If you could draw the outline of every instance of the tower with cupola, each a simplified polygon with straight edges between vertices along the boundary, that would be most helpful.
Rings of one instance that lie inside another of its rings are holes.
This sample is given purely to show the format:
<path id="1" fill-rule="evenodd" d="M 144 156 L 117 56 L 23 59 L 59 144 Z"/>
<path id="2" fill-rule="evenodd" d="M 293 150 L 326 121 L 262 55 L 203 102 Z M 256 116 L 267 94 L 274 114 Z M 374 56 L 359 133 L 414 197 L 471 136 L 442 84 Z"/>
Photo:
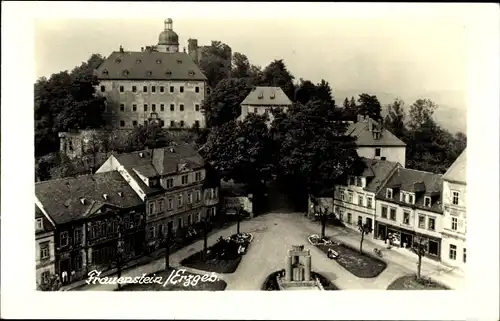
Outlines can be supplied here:
<path id="1" fill-rule="evenodd" d="M 159 35 L 157 50 L 160 52 L 175 53 L 179 52 L 179 38 L 176 32 L 173 31 L 173 21 L 170 17 L 164 21 L 164 29 Z"/>

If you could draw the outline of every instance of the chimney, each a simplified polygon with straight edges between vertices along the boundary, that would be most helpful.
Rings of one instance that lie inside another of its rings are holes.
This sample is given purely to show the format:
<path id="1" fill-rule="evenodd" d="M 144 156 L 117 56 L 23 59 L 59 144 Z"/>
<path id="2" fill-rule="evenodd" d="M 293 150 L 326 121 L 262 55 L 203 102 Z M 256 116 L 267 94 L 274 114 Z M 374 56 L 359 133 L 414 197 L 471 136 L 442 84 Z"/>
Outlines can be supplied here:
<path id="1" fill-rule="evenodd" d="M 169 147 L 169 151 L 172 153 L 175 153 L 175 151 L 174 147 Z"/>
<path id="2" fill-rule="evenodd" d="M 103 194 L 104 201 L 105 200 L 109 199 L 108 198 L 108 195 L 107 194 Z"/>
<path id="3" fill-rule="evenodd" d="M 368 117 L 368 128 L 370 132 L 373 132 L 373 123 L 372 119 Z"/>
<path id="4" fill-rule="evenodd" d="M 270 96 L 270 99 L 275 99 L 275 94 L 273 91 Z"/>
<path id="5" fill-rule="evenodd" d="M 141 47 L 141 52 L 144 52 L 144 47 Z"/>
<path id="6" fill-rule="evenodd" d="M 119 49 L 122 54 L 124 51 L 123 47 L 121 44 Z"/>
<path id="7" fill-rule="evenodd" d="M 85 205 L 85 198 L 80 198 L 80 201 L 82 205 Z"/>
<path id="8" fill-rule="evenodd" d="M 263 93 L 261 90 L 258 95 L 258 99 L 263 99 Z"/>
<path id="9" fill-rule="evenodd" d="M 186 53 L 186 47 L 183 47 L 183 52 Z"/>

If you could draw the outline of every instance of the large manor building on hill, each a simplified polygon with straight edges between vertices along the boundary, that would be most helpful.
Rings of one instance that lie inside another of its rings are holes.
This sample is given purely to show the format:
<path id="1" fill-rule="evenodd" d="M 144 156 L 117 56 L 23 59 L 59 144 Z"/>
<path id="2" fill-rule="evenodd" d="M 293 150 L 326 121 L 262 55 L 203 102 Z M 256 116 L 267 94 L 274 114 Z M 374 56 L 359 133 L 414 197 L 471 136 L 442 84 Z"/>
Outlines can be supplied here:
<path id="1" fill-rule="evenodd" d="M 193 55 L 185 52 L 179 52 L 179 38 L 172 27 L 172 19 L 166 19 L 163 31 L 159 34 L 158 45 L 144 48 L 139 51 L 126 51 L 120 46 L 119 51 L 112 52 L 109 56 L 95 72 L 100 82 L 97 91 L 108 99 L 104 115 L 104 119 L 107 125 L 115 129 L 129 129 L 145 123 L 155 122 L 165 128 L 186 128 L 196 126 L 205 127 L 205 116 L 202 110 L 202 104 L 207 94 L 207 79 L 198 66 Z"/>

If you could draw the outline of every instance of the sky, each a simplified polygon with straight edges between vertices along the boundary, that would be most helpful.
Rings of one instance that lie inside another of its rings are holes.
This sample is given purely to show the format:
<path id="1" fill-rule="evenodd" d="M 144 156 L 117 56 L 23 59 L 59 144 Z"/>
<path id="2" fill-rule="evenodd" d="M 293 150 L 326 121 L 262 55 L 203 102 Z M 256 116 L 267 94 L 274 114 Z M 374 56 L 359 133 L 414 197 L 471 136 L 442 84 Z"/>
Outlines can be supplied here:
<path id="1" fill-rule="evenodd" d="M 35 55 L 36 77 L 49 76 L 53 73 L 72 68 L 84 61 L 94 52 L 107 56 L 121 45 L 128 51 L 139 51 L 141 47 L 158 43 L 158 35 L 163 29 L 163 19 L 173 18 L 173 28 L 179 36 L 181 51 L 189 38 L 198 39 L 199 45 L 209 44 L 211 40 L 219 40 L 229 45 L 233 51 L 246 54 L 252 64 L 265 66 L 275 59 L 283 59 L 291 73 L 298 79 L 303 78 L 317 82 L 324 78 L 330 83 L 338 104 L 347 96 L 356 95 L 363 92 L 376 94 L 384 105 L 389 103 L 396 97 L 402 97 L 408 106 L 417 98 L 430 98 L 441 106 L 439 113 L 443 119 L 448 117 L 448 110 L 458 111 L 463 119 L 449 122 L 460 130 L 465 130 L 466 117 L 467 61 L 468 40 L 467 23 L 464 12 L 458 4 L 452 11 L 449 6 L 426 4 L 416 7 L 401 5 L 384 10 L 362 10 L 328 4 L 314 3 L 316 14 L 308 12 L 302 15 L 295 12 L 288 15 L 273 16 L 269 13 L 274 8 L 252 3 L 248 5 L 249 11 L 268 13 L 233 16 L 189 15 L 183 10 L 175 11 L 173 5 L 168 6 L 163 16 L 142 17 L 102 18 L 97 15 L 93 18 L 66 18 L 36 19 L 35 24 Z"/>

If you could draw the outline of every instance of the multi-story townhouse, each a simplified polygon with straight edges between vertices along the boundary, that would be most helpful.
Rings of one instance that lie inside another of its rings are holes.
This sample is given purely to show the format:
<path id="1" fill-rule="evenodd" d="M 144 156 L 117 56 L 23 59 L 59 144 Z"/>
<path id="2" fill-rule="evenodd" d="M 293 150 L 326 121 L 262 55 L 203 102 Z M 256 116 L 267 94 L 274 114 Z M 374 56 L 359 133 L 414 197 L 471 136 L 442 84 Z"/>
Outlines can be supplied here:
<path id="1" fill-rule="evenodd" d="M 280 109 L 286 112 L 287 109 L 292 105 L 292 101 L 290 99 L 283 91 L 280 87 L 255 87 L 241 103 L 241 114 L 237 119 L 242 120 L 246 118 L 248 114 L 268 114 L 271 123 L 273 117 L 270 111 L 276 109 Z"/>
<path id="2" fill-rule="evenodd" d="M 176 234 L 182 234 L 183 229 L 202 220 L 205 216 L 210 214 L 215 215 L 215 208 L 218 201 L 218 192 L 216 187 L 213 192 L 204 188 L 205 174 L 204 161 L 197 151 L 187 144 L 178 144 L 170 147 L 113 155 L 107 160 L 97 172 L 116 171 L 120 173 L 146 204 L 146 241 L 149 250 L 157 249 L 164 240 L 167 231 Z"/>
<path id="3" fill-rule="evenodd" d="M 364 172 L 359 176 L 352 176 L 348 177 L 346 186 L 336 186 L 334 194 L 334 211 L 338 219 L 343 221 L 346 226 L 356 230 L 359 224 L 368 224 L 374 231 L 375 227 L 375 220 L 376 214 L 375 197 L 384 184 L 401 165 L 398 163 L 381 160 L 362 158 L 366 166 Z"/>
<path id="4" fill-rule="evenodd" d="M 90 270 L 97 269 L 102 271 L 116 264 L 118 243 L 123 242 L 123 259 L 127 260 L 142 254 L 141 250 L 144 240 L 144 206 L 142 201 L 118 172 L 106 172 L 92 175 L 87 175 L 41 182 L 35 185 L 35 203 L 45 217 L 55 225 L 55 271 L 63 281 L 73 281 L 83 278 Z"/>
<path id="5" fill-rule="evenodd" d="M 362 115 L 358 115 L 358 121 L 349 125 L 346 134 L 356 137 L 357 152 L 359 156 L 371 159 L 376 159 L 385 160 L 398 163 L 405 167 L 406 148 L 406 144 L 389 131 L 381 126 L 382 125 L 368 117 Z"/>
<path id="6" fill-rule="evenodd" d="M 106 124 L 116 129 L 123 129 L 132 128 L 141 124 L 151 122 L 157 123 L 163 127 L 172 128 L 190 127 L 194 125 L 205 126 L 205 117 L 201 108 L 206 92 L 206 83 L 207 79 L 198 66 L 186 52 L 179 52 L 179 46 L 178 35 L 172 30 L 172 19 L 166 19 L 164 30 L 160 33 L 158 43 L 154 50 L 142 48 L 141 52 L 125 51 L 121 46 L 119 51 L 113 51 L 95 72 L 100 82 L 97 89 L 108 101 L 103 116 Z"/>
<path id="7" fill-rule="evenodd" d="M 442 250 L 441 260 L 446 264 L 457 267 L 463 268 L 466 262 L 467 204 L 466 168 L 467 164 L 466 148 L 443 176 L 443 205 L 444 209 L 443 228 L 441 232 L 442 238 Z"/>
<path id="8" fill-rule="evenodd" d="M 402 168 L 398 168 L 380 189 L 376 196 L 375 238 L 386 240 L 391 234 L 396 244 L 408 248 L 412 246 L 415 235 L 428 241 L 427 253 L 429 257 L 440 260 L 441 251 L 441 233 L 443 221 L 442 196 L 443 180 L 442 175 L 426 172 Z"/>
<path id="9" fill-rule="evenodd" d="M 46 217 L 44 215 L 40 209 L 35 204 L 35 229 L 36 251 L 35 253 L 36 257 L 36 281 L 38 285 L 43 285 L 48 283 L 51 276 L 55 275 L 55 259 L 54 236 L 54 231 L 55 227 L 51 221 Z"/>

